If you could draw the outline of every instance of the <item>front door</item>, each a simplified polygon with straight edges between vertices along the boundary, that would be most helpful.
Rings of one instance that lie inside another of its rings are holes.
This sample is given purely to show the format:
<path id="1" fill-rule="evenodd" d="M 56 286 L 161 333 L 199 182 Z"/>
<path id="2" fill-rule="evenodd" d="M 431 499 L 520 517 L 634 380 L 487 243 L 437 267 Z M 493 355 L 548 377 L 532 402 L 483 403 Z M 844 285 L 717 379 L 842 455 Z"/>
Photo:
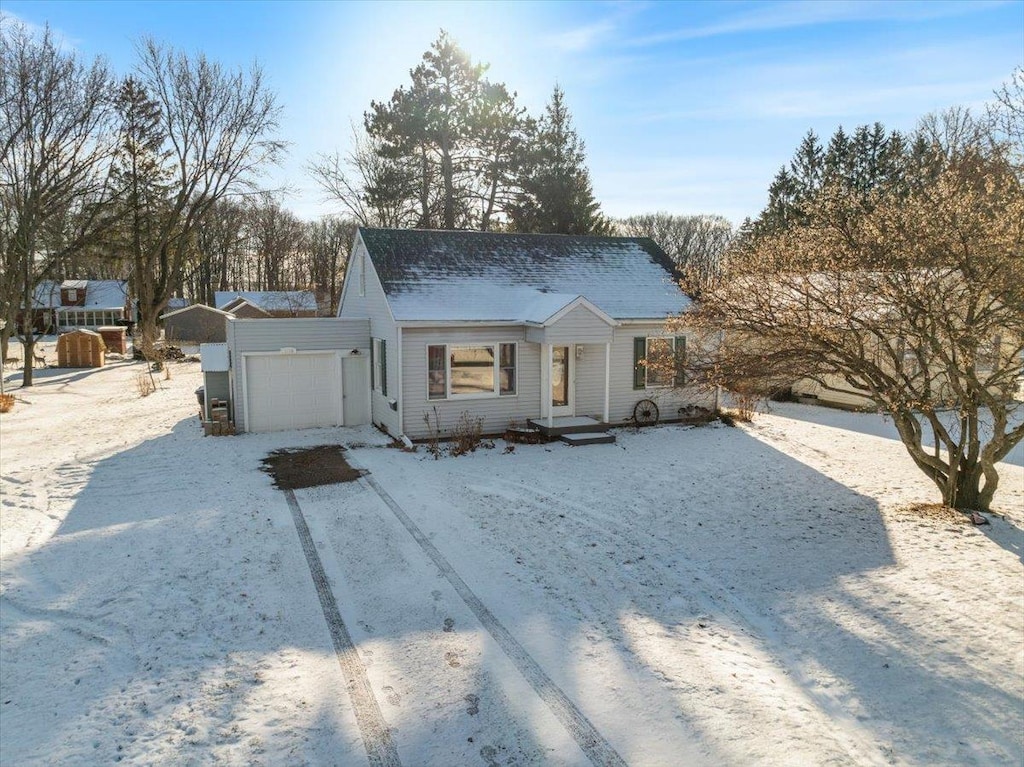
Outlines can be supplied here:
<path id="1" fill-rule="evenodd" d="M 573 345 L 552 347 L 551 398 L 552 416 L 557 417 L 574 415 L 574 365 L 575 349 Z"/>

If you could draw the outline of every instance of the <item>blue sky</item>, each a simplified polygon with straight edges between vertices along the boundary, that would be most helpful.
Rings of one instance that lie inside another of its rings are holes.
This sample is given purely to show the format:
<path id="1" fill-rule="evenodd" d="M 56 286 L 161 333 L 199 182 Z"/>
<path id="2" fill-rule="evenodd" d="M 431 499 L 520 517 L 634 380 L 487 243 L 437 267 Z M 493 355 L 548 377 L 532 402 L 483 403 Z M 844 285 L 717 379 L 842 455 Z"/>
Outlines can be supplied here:
<path id="1" fill-rule="evenodd" d="M 143 2 L 24 2 L 4 0 L 3 11 L 33 26 L 48 23 L 69 44 L 87 56 L 104 55 L 120 73 L 133 67 L 134 41 L 146 34 L 184 50 L 200 50 L 229 65 L 246 66 L 258 59 L 284 106 L 281 136 L 290 143 L 290 158 L 266 180 L 293 189 L 285 204 L 307 219 L 333 210 L 302 170 L 310 157 L 349 146 L 351 122 L 359 122 L 372 99 L 384 100 L 401 84 L 443 27 L 477 60 L 490 63 L 490 78 L 505 82 L 532 113 L 540 113 L 556 81 L 562 86 L 587 150 L 595 192 L 606 213 L 617 216 L 660 210 L 683 214 L 718 213 L 738 222 L 763 208 L 769 181 L 810 128 L 826 139 L 837 128 L 878 121 L 890 128 L 910 129 L 923 114 L 957 104 L 979 108 L 1024 60 L 1024 0 L 952 2 L 837 2 L 545 3 Z"/>

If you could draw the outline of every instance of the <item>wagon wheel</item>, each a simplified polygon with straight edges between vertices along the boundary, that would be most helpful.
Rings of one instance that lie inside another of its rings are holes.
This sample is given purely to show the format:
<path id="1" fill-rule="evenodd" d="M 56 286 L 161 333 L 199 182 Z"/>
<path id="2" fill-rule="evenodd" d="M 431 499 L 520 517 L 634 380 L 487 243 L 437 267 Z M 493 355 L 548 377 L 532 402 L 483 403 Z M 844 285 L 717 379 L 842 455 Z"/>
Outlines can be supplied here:
<path id="1" fill-rule="evenodd" d="M 656 403 L 649 399 L 644 399 L 637 402 L 633 411 L 633 421 L 638 426 L 654 425 L 659 421 L 659 409 Z"/>

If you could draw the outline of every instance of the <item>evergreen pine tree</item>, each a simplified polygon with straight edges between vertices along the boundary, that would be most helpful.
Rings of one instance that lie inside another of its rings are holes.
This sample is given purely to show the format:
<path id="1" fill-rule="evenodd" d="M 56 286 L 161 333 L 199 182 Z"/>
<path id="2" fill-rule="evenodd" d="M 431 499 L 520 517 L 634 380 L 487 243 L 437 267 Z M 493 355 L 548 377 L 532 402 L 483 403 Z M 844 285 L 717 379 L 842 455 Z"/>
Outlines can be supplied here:
<path id="1" fill-rule="evenodd" d="M 609 227 L 593 194 L 590 176 L 586 164 L 584 144 L 576 132 L 561 88 L 557 85 L 538 125 L 532 148 L 528 153 L 521 194 L 510 210 L 511 228 L 515 231 L 586 235 L 608 233 Z"/>
<path id="2" fill-rule="evenodd" d="M 114 239 L 115 250 L 131 264 L 131 287 L 134 295 L 141 305 L 145 302 L 155 303 L 165 286 L 153 285 L 154 276 L 141 266 L 154 234 L 159 228 L 165 211 L 169 189 L 168 152 L 163 149 L 166 137 L 162 125 L 162 113 L 159 104 L 149 97 L 143 84 L 133 76 L 123 80 L 115 96 L 115 107 L 121 120 L 120 134 L 111 173 L 117 186 L 124 224 Z"/>

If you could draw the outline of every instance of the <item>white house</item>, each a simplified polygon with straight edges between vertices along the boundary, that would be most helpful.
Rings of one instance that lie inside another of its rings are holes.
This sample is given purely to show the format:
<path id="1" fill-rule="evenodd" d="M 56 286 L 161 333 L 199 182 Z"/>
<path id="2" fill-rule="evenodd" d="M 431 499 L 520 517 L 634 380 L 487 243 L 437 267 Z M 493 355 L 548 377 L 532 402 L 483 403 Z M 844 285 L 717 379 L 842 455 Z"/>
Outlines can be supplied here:
<path id="1" fill-rule="evenodd" d="M 639 400 L 655 400 L 663 419 L 673 419 L 681 406 L 709 403 L 705 394 L 685 388 L 671 373 L 645 365 L 648 354 L 684 360 L 687 338 L 666 333 L 666 319 L 689 310 L 691 301 L 678 287 L 670 259 L 651 239 L 360 228 L 348 264 L 337 318 L 281 321 L 233 319 L 227 323 L 235 427 L 251 431 L 373 422 L 395 437 L 426 438 L 435 427 L 448 434 L 463 413 L 482 420 L 484 432 L 501 433 L 513 422 L 532 422 L 557 434 L 557 424 L 619 424 L 629 421 Z"/>

